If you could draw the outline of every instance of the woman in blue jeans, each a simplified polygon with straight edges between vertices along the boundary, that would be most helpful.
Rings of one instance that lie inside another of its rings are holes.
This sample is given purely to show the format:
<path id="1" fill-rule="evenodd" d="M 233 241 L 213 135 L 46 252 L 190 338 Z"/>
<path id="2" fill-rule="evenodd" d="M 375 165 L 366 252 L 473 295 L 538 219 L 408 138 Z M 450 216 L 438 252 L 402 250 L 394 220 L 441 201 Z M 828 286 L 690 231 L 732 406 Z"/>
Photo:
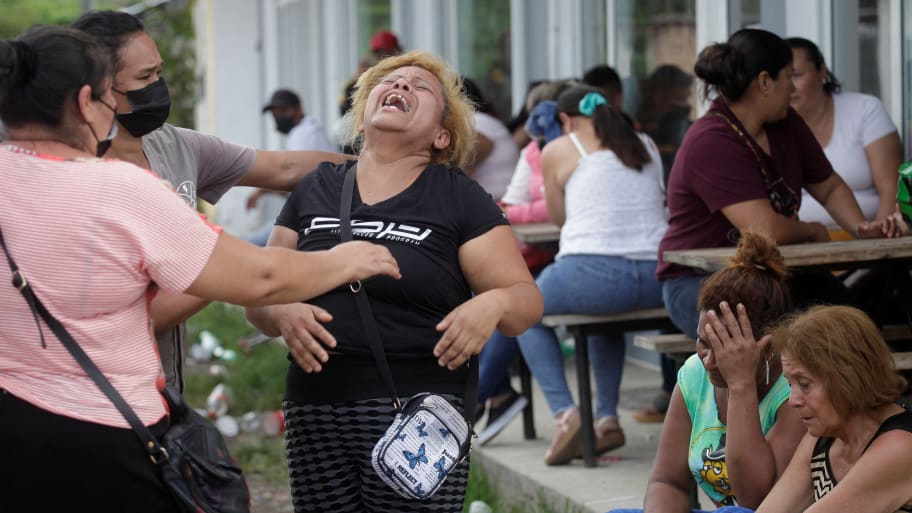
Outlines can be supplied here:
<path id="1" fill-rule="evenodd" d="M 546 313 L 608 314 L 661 306 L 661 289 L 654 276 L 658 244 L 666 228 L 661 187 L 662 165 L 657 148 L 648 136 L 636 132 L 631 121 L 592 87 L 577 86 L 563 93 L 558 100 L 558 118 L 565 134 L 547 145 L 542 152 L 542 168 L 547 205 L 551 220 L 561 226 L 560 249 L 555 262 L 544 269 L 536 280 L 544 297 Z M 519 337 L 521 351 L 545 395 L 556 423 L 553 439 L 544 459 L 547 465 L 565 464 L 581 453 L 579 411 L 567 385 L 559 342 L 553 330 L 539 323 Z M 617 404 L 625 351 L 623 337 L 590 336 L 589 354 L 595 373 L 597 392 L 595 431 L 597 452 L 600 454 L 624 445 L 625 438 L 618 422 Z"/>

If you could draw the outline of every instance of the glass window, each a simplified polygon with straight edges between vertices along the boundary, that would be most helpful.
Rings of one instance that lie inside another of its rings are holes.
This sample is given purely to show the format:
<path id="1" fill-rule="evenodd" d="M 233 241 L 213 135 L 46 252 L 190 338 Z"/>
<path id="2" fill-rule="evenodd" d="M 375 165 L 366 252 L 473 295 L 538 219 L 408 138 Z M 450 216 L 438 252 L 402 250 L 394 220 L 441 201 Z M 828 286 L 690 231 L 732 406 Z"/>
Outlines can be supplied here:
<path id="1" fill-rule="evenodd" d="M 839 37 L 834 39 L 834 50 L 832 70 L 843 85 L 843 90 L 861 92 L 875 96 L 881 99 L 888 111 L 892 112 L 890 59 L 890 35 L 891 26 L 887 17 L 889 6 L 887 2 L 876 0 L 843 1 L 834 6 L 834 25 Z"/>
<path id="2" fill-rule="evenodd" d="M 636 118 L 643 130 L 653 138 L 659 147 L 667 176 L 679 145 L 694 116 L 696 83 L 693 73 L 696 53 L 695 0 L 617 0 L 616 5 L 616 26 L 617 70 L 622 79 L 624 98 L 622 109 Z"/>
<path id="3" fill-rule="evenodd" d="M 370 53 L 370 41 L 373 35 L 379 30 L 391 30 L 391 4 L 390 0 L 358 0 L 357 5 L 358 31 L 358 47 L 363 58 Z"/>
<path id="4" fill-rule="evenodd" d="M 510 0 L 463 0 L 458 3 L 458 40 L 459 70 L 478 84 L 486 100 L 494 106 L 499 117 L 503 120 L 509 119 L 511 112 L 511 58 L 510 23 Z"/>
<path id="5" fill-rule="evenodd" d="M 762 21 L 760 0 L 729 0 L 729 26 L 732 32 L 734 32 L 742 28 L 755 27 L 759 26 Z"/>

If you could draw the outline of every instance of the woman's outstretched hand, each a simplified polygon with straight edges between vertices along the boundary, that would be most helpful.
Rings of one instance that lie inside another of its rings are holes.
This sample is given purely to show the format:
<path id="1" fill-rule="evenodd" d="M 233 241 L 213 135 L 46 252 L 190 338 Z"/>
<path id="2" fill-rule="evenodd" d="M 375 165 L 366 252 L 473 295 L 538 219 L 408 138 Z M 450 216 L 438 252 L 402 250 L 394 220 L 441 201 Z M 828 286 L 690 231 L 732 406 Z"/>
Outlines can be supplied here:
<path id="1" fill-rule="evenodd" d="M 758 364 L 763 358 L 772 337 L 768 335 L 757 341 L 754 337 L 744 305 L 739 303 L 737 307 L 737 318 L 726 301 L 719 304 L 720 315 L 710 309 L 705 316 L 707 323 L 705 327 L 706 339 L 714 353 L 716 364 L 729 387 L 745 384 L 756 386 L 756 372 Z"/>
<path id="2" fill-rule="evenodd" d="M 377 275 L 386 275 L 396 279 L 401 278 L 398 263 L 386 247 L 365 241 L 352 241 L 339 244 L 328 251 L 343 264 L 345 269 L 350 273 L 348 280 L 353 281 L 365 279 Z"/>

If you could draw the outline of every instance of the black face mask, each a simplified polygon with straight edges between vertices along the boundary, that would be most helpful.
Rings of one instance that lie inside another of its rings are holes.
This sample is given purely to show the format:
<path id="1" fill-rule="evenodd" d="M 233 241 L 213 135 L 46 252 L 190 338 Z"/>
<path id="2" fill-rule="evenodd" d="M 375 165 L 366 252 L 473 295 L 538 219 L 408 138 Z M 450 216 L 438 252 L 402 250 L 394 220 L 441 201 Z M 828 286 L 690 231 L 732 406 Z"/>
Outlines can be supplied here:
<path id="1" fill-rule="evenodd" d="M 287 134 L 298 124 L 294 116 L 289 116 L 287 117 L 281 117 L 275 118 L 276 126 L 276 130 L 283 134 Z"/>
<path id="2" fill-rule="evenodd" d="M 131 107 L 132 111 L 128 113 L 117 113 L 118 122 L 134 137 L 141 137 L 162 126 L 170 113 L 171 103 L 170 94 L 163 77 L 141 89 L 124 92 L 114 89 L 118 93 L 125 95 Z"/>

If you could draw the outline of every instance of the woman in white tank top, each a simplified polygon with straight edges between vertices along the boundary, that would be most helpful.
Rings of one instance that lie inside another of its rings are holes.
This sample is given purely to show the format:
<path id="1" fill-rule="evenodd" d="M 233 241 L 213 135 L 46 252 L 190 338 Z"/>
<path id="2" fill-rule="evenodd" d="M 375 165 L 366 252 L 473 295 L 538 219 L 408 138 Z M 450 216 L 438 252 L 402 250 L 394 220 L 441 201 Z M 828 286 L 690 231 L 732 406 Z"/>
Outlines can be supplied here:
<path id="1" fill-rule="evenodd" d="M 558 100 L 558 114 L 566 135 L 551 142 L 541 153 L 545 192 L 550 219 L 561 226 L 560 249 L 556 261 L 543 270 L 537 280 L 545 301 L 545 313 L 610 314 L 662 305 L 661 288 L 655 277 L 658 244 L 666 228 L 661 185 L 662 165 L 658 149 L 648 136 L 636 132 L 631 121 L 593 88 L 579 85 L 562 94 Z M 544 457 L 548 465 L 564 464 L 581 454 L 579 413 L 566 381 L 558 340 L 551 328 L 538 324 L 519 337 L 522 352 L 545 395 L 556 422 L 554 438 Z M 590 336 L 589 350 L 597 386 L 596 424 L 597 452 L 602 453 L 624 445 L 625 437 L 618 423 L 617 404 L 625 350 L 623 337 Z"/>

